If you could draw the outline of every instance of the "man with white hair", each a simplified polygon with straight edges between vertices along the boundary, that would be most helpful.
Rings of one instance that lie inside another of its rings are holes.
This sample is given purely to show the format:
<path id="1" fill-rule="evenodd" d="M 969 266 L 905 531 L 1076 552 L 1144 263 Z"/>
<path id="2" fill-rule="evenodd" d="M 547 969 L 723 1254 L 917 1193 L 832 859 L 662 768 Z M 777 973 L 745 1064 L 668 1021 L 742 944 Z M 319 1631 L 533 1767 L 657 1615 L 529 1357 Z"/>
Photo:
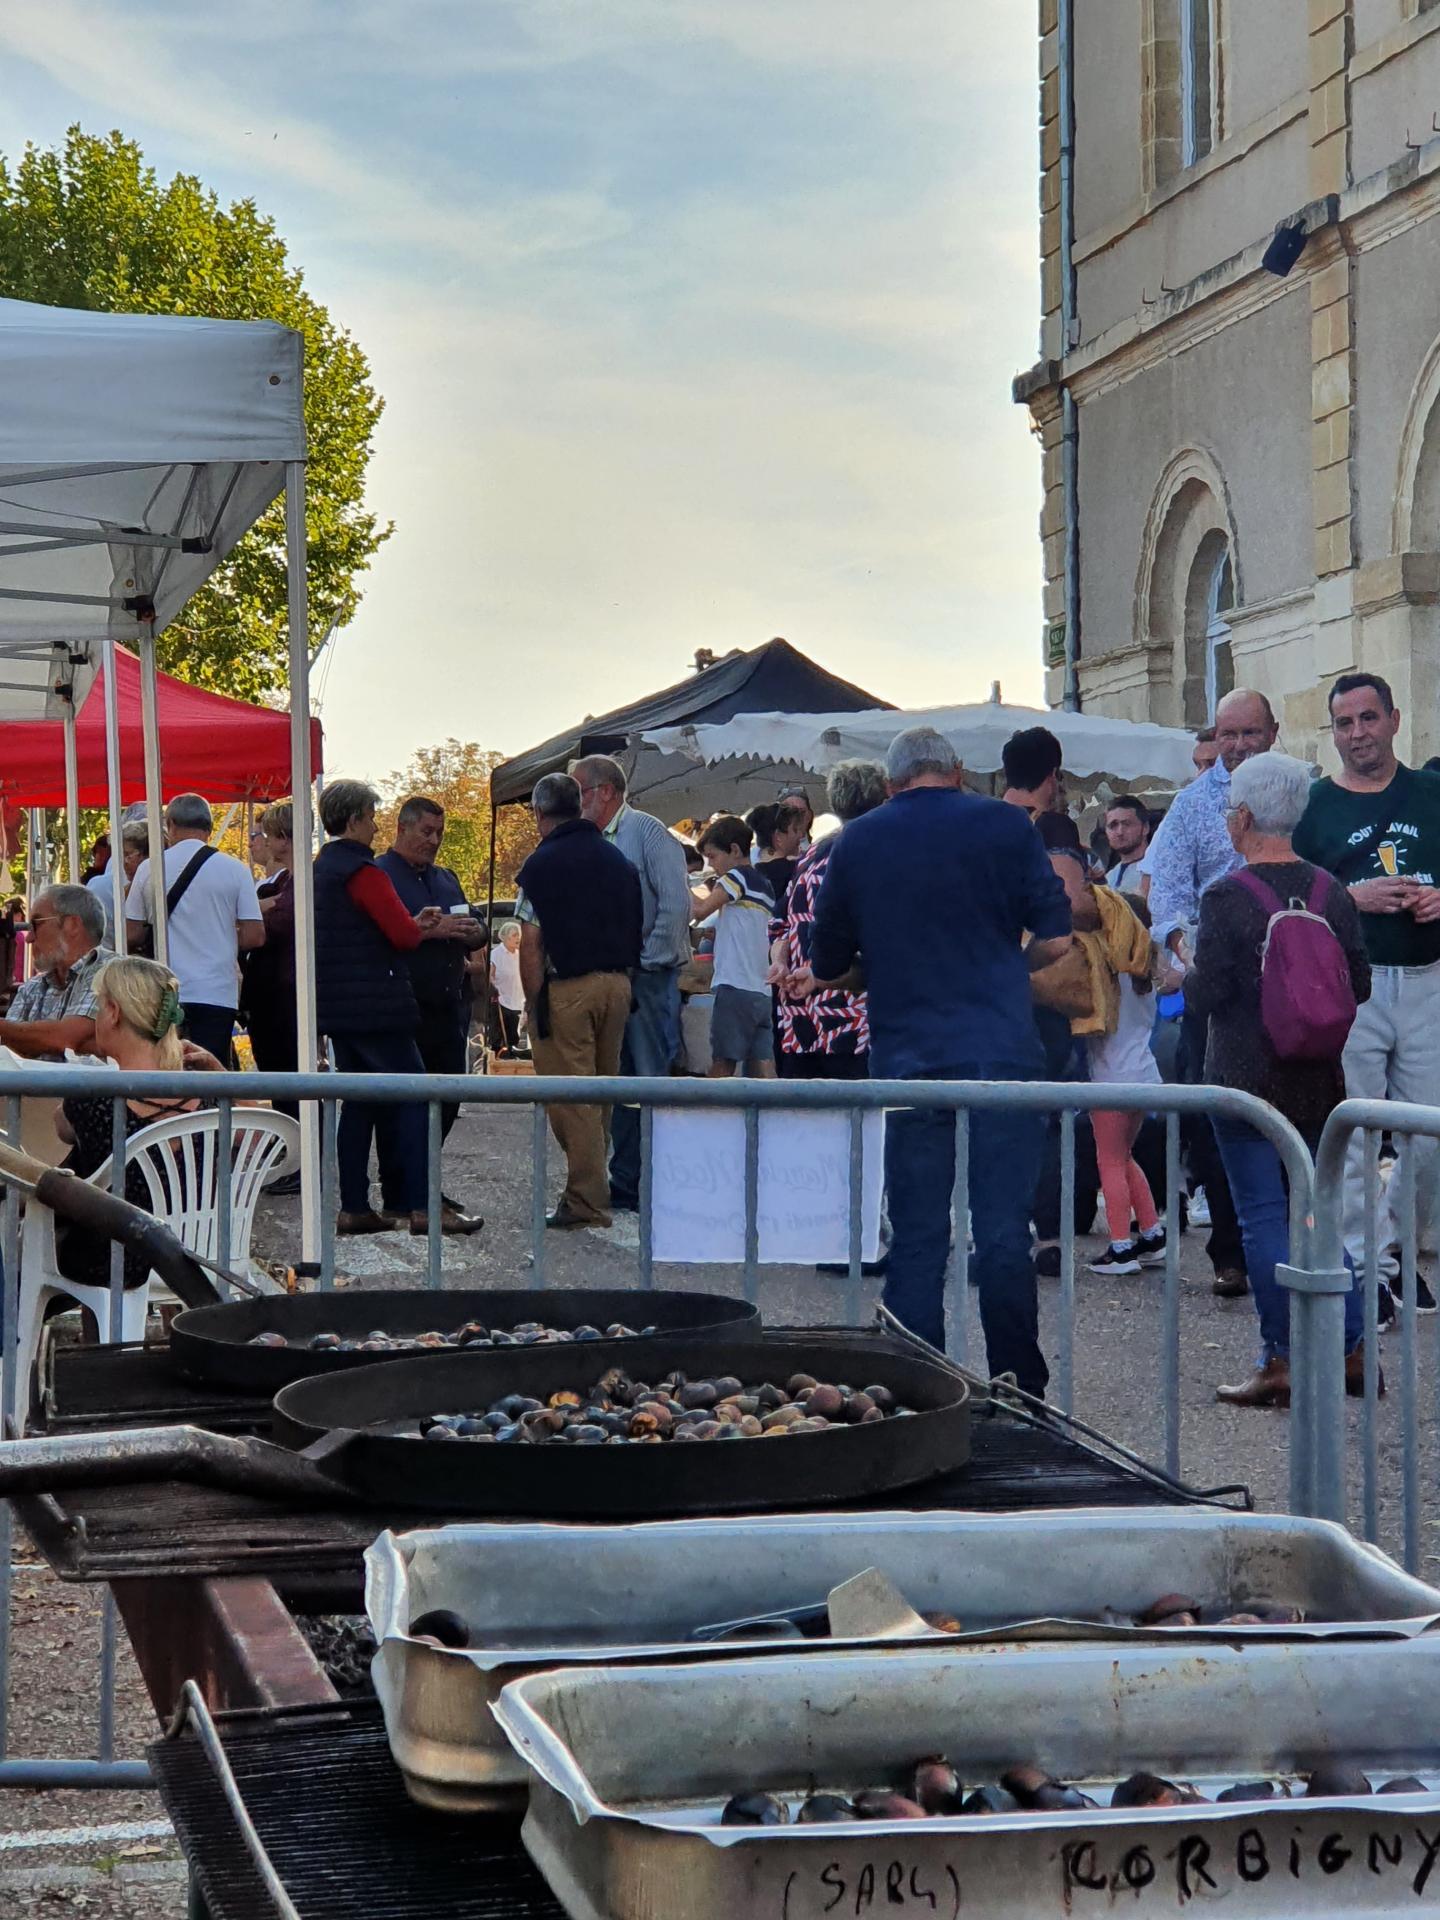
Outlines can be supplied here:
<path id="1" fill-rule="evenodd" d="M 574 761 L 569 770 L 580 789 L 583 814 L 630 862 L 640 877 L 643 908 L 641 965 L 633 980 L 633 1004 L 626 1024 L 619 1071 L 623 1076 L 668 1076 L 680 1047 L 680 969 L 691 959 L 690 928 L 691 901 L 683 846 L 659 819 L 628 804 L 626 772 L 611 756 L 595 754 Z M 616 1210 L 635 1211 L 639 1207 L 640 1163 L 640 1118 L 637 1106 L 615 1106 L 611 1122 L 610 1205 Z"/>
<path id="2" fill-rule="evenodd" d="M 1153 838 L 1145 861 L 1150 874 L 1149 902 L 1155 939 L 1181 958 L 1193 949 L 1201 897 L 1209 885 L 1243 865 L 1231 842 L 1226 823 L 1231 776 L 1245 760 L 1274 748 L 1279 729 L 1268 699 L 1257 691 L 1240 688 L 1226 695 L 1216 707 L 1215 735 L 1218 757 L 1210 769 L 1178 793 Z M 1248 1285 L 1238 1221 L 1210 1124 L 1202 1117 L 1186 1130 L 1186 1148 L 1193 1183 L 1204 1188 L 1212 1226 L 1206 1249 L 1214 1270 L 1213 1292 L 1222 1297 L 1243 1297 Z M 1204 1020 L 1197 1014 L 1187 1014 L 1182 1029 L 1182 1077 L 1190 1084 L 1203 1083 L 1206 1040 Z"/>
<path id="3" fill-rule="evenodd" d="M 1059 958 L 1070 941 L 1068 898 L 1023 810 L 963 791 L 955 749 L 937 730 L 920 726 L 896 736 L 887 755 L 888 803 L 848 825 L 835 846 L 817 906 L 811 963 L 815 985 L 832 989 L 863 973 L 871 1033 L 871 1074 L 878 1079 L 995 1081 L 1037 1079 L 1043 1066 L 1032 1011 L 1029 974 Z M 969 1131 L 969 1195 L 975 1246 L 974 1267 L 991 1375 L 1013 1374 L 1024 1391 L 1043 1397 L 1049 1374 L 1040 1348 L 1030 1220 L 1044 1130 L 1040 1115 L 990 1110 Z M 886 1153 L 888 1198 L 893 1237 L 884 1302 L 907 1326 L 939 1348 L 945 1345 L 944 1289 L 951 1237 L 956 1132 L 954 1112 L 918 1108 L 889 1116 Z"/>
<path id="4" fill-rule="evenodd" d="M 177 794 L 165 810 L 166 847 L 163 854 L 168 963 L 179 981 L 184 1013 L 183 1036 L 228 1064 L 239 1001 L 238 953 L 262 947 L 266 931 L 250 868 L 208 844 L 214 825 L 210 807 L 200 794 Z M 152 861 L 145 859 L 136 870 L 126 902 L 127 936 L 134 943 L 156 919 L 151 880 Z"/>

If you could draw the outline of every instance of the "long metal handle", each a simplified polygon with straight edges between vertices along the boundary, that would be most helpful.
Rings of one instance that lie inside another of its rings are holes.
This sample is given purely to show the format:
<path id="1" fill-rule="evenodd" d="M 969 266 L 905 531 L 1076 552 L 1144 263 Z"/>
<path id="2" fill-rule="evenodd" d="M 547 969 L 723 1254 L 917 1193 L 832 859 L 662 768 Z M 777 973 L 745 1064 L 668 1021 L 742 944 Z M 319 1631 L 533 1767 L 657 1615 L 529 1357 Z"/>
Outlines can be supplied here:
<path id="1" fill-rule="evenodd" d="M 181 1477 L 236 1492 L 333 1501 L 341 1489 L 318 1465 L 270 1442 L 215 1434 L 190 1425 L 167 1428 L 126 1430 L 7 1440 L 0 1447 L 0 1500 L 84 1486 L 136 1484 Z"/>
<path id="2" fill-rule="evenodd" d="M 196 1736 L 229 1807 L 241 1839 L 280 1920 L 302 1920 L 263 1845 L 246 1806 L 214 1722 L 194 1679 L 185 1681 L 177 1711 L 166 1733 L 166 1739 L 179 1739 L 188 1725 Z"/>

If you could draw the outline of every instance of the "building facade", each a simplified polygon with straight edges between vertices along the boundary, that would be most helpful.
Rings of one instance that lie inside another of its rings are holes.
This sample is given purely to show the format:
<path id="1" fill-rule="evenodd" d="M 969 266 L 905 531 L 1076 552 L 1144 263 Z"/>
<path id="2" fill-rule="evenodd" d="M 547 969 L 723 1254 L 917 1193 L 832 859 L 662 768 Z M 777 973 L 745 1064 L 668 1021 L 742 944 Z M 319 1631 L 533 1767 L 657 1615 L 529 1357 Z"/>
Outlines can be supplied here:
<path id="1" fill-rule="evenodd" d="M 1329 762 L 1324 689 L 1334 674 L 1359 665 L 1385 674 L 1403 712 L 1402 752 L 1416 762 L 1440 749 L 1440 0 L 1040 0 L 1043 316 L 1040 363 L 1015 383 L 1043 448 L 1047 695 L 1059 705 L 1069 690 L 1086 709 L 1198 728 L 1229 685 L 1254 685 L 1272 697 L 1288 750 Z"/>

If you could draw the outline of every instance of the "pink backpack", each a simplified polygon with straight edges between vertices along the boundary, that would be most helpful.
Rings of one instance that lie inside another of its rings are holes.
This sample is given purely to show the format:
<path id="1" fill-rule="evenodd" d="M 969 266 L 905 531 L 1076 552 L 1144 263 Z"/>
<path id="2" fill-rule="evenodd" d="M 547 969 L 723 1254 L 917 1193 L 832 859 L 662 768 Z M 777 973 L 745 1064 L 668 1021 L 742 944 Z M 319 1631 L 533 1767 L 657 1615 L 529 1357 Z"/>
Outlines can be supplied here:
<path id="1" fill-rule="evenodd" d="M 1293 898 L 1286 905 L 1270 886 L 1246 869 L 1235 877 L 1270 915 L 1261 956 L 1261 1023 L 1280 1060 L 1338 1059 L 1358 1011 L 1348 961 L 1340 940 L 1322 912 L 1331 880 L 1326 871 L 1317 871 L 1305 906 Z"/>

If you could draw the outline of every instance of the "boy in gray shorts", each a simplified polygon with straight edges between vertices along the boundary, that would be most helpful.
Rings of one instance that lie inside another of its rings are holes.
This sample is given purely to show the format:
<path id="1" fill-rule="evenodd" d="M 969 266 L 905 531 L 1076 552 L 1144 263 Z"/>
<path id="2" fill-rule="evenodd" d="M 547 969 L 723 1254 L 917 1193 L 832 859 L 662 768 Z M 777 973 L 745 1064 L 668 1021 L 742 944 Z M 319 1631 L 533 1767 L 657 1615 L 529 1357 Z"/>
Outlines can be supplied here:
<path id="1" fill-rule="evenodd" d="M 752 1077 L 775 1078 L 771 992 L 766 978 L 769 967 L 769 928 L 776 901 L 768 882 L 748 863 L 754 836 L 743 820 L 724 815 L 704 830 L 697 844 L 716 875 L 715 885 L 704 894 L 692 894 L 692 919 L 698 923 L 717 913 L 713 963 L 714 1003 L 711 1028 L 712 1077 L 731 1077 L 744 1065 Z"/>

